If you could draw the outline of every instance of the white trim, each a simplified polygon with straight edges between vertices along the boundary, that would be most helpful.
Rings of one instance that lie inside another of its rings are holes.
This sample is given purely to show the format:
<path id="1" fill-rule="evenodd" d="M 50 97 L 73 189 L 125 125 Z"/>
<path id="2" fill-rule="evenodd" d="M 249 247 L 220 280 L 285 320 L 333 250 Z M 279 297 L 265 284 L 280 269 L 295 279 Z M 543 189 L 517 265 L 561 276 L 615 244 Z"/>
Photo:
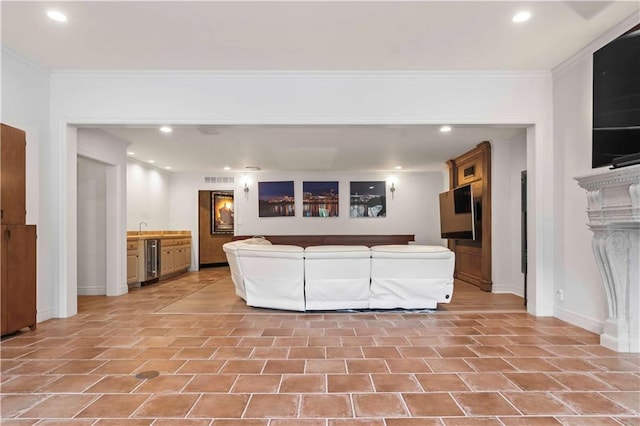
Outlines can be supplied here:
<path id="1" fill-rule="evenodd" d="M 521 287 L 509 285 L 505 286 L 497 286 L 496 287 L 495 282 L 492 287 L 492 293 L 495 294 L 512 294 L 521 297 L 524 297 L 523 290 Z"/>
<path id="2" fill-rule="evenodd" d="M 7 47 L 3 45 L 0 48 L 3 54 L 10 56 L 19 61 L 23 64 L 37 71 L 47 75 L 48 78 L 52 75 L 50 70 L 36 63 Z"/>
<path id="3" fill-rule="evenodd" d="M 581 314 L 555 306 L 553 316 L 559 319 L 569 323 L 597 334 L 599 335 L 603 333 L 604 327 L 604 323 L 585 316 Z"/>
<path id="4" fill-rule="evenodd" d="M 615 26 L 606 31 L 606 32 L 564 61 L 550 70 L 553 75 L 561 74 L 570 69 L 577 63 L 583 61 L 586 57 L 590 59 L 591 54 L 622 34 L 640 22 L 640 12 L 635 12 Z"/>
<path id="5" fill-rule="evenodd" d="M 49 308 L 42 309 L 38 309 L 36 318 L 36 322 L 39 323 L 46 321 L 55 317 L 55 308 L 51 307 L 47 307 Z"/>
<path id="6" fill-rule="evenodd" d="M 337 70 L 333 71 L 299 70 L 251 71 L 246 70 L 228 71 L 195 71 L 172 70 L 167 71 L 137 70 L 69 70 L 61 69 L 51 71 L 51 78 L 108 78 L 147 79 L 157 78 L 166 79 L 195 79 L 220 80 L 265 79 L 284 80 L 307 79 L 312 78 L 320 80 L 346 79 L 357 80 L 401 80 L 405 79 L 414 80 L 437 80 L 444 79 L 448 80 L 461 78 L 496 79 L 502 80 L 506 79 L 519 80 L 545 79 L 550 77 L 550 71 L 540 70 L 516 71 L 491 71 L 475 70 L 463 71 L 459 70 L 445 71 L 408 71 L 402 70 L 380 71 L 359 71 Z"/>
<path id="7" fill-rule="evenodd" d="M 78 296 L 104 296 L 106 293 L 106 284 L 103 286 L 84 286 L 78 285 L 77 292 Z"/>

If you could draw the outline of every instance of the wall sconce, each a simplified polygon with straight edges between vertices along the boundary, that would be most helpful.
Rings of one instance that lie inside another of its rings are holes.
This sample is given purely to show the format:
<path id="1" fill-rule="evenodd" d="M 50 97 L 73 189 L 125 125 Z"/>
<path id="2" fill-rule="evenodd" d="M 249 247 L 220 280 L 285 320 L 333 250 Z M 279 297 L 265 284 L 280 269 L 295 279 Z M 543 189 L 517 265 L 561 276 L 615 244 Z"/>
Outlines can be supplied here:
<path id="1" fill-rule="evenodd" d="M 393 200 L 394 198 L 394 194 L 396 190 L 394 182 L 392 181 L 391 183 L 390 190 L 392 198 Z"/>
<path id="2" fill-rule="evenodd" d="M 245 195 L 245 199 L 248 200 L 248 198 L 249 188 L 247 182 L 244 183 L 244 188 L 243 190 Z"/>

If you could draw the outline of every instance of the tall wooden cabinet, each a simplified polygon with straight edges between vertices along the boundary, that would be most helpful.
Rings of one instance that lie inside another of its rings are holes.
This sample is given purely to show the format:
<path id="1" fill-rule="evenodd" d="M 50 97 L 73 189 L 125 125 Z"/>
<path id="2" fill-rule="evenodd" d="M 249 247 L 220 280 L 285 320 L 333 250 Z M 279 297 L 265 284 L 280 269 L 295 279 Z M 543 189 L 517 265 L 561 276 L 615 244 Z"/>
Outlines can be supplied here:
<path id="1" fill-rule="evenodd" d="M 2 265 L 1 282 L 1 334 L 3 335 L 14 332 L 25 327 L 35 328 L 36 320 L 36 238 L 36 225 L 1 225 L 2 236 L 1 261 Z"/>
<path id="2" fill-rule="evenodd" d="M 26 135 L 23 131 L 1 123 L 0 132 L 0 207 L 1 225 L 0 248 L 0 334 L 3 335 L 17 331 L 25 327 L 36 328 L 36 225 L 26 225 L 26 183 L 25 163 L 26 155 Z"/>
<path id="3" fill-rule="evenodd" d="M 472 188 L 474 207 L 474 224 L 476 232 L 476 240 L 449 240 L 449 248 L 456 253 L 455 274 L 456 278 L 473 284 L 483 290 L 490 292 L 492 288 L 492 279 L 491 256 L 492 250 L 491 221 L 491 147 L 489 141 L 481 143 L 475 148 L 447 162 L 449 169 L 449 180 L 451 189 L 470 184 Z"/>
<path id="4" fill-rule="evenodd" d="M 26 157 L 26 136 L 24 131 L 2 124 L 1 123 L 0 134 L 0 145 L 1 149 L 0 156 L 0 216 L 2 224 L 24 224 L 26 217 L 26 183 L 26 173 L 25 169 Z"/>

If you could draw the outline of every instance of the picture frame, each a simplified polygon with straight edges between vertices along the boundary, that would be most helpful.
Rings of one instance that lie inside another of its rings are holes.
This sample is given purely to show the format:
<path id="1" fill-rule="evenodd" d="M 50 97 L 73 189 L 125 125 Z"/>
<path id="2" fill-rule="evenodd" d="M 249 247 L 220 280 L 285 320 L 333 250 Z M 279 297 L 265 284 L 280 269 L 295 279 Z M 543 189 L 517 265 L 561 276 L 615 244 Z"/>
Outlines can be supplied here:
<path id="1" fill-rule="evenodd" d="M 350 212 L 349 216 L 352 218 L 362 218 L 360 217 L 381 218 L 386 217 L 386 181 L 356 181 L 350 183 Z"/>
<path id="2" fill-rule="evenodd" d="M 258 182 L 258 191 L 259 217 L 288 217 L 295 216 L 294 181 L 272 181 L 270 182 Z"/>
<path id="3" fill-rule="evenodd" d="M 303 181 L 303 217 L 339 217 L 339 181 Z"/>
<path id="4" fill-rule="evenodd" d="M 234 191 L 211 191 L 211 234 L 234 234 Z"/>

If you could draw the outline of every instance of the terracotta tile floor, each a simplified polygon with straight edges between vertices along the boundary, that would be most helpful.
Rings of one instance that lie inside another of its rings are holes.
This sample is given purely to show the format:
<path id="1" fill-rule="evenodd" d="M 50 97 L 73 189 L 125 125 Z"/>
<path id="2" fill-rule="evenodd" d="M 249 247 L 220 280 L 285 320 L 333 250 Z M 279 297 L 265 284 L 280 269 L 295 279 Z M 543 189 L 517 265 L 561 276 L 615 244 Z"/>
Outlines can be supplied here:
<path id="1" fill-rule="evenodd" d="M 78 316 L 38 324 L 38 328 L 1 340 L 1 425 L 10 425 L 302 426 L 555 425 L 640 425 L 640 355 L 618 354 L 598 345 L 598 336 L 556 319 L 529 317 L 514 296 L 482 294 L 457 283 L 452 303 L 441 311 L 429 313 L 295 313 L 248 308 L 234 294 L 226 267 L 186 274 L 176 279 L 137 289 L 121 297 L 80 297 Z M 158 377 L 146 379 L 135 376 L 147 371 L 159 371 Z"/>

